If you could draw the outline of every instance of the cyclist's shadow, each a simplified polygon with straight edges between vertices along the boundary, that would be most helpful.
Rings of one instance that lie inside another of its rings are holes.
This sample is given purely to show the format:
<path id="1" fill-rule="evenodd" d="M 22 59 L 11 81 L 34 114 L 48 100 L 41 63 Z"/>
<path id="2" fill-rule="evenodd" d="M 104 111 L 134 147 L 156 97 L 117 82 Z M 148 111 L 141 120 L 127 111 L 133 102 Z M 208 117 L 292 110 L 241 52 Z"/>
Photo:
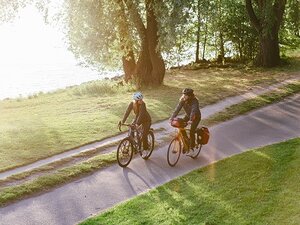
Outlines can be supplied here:
<path id="1" fill-rule="evenodd" d="M 126 180 L 129 185 L 130 188 L 134 194 L 137 194 L 142 192 L 146 190 L 144 189 L 148 189 L 152 188 L 146 180 L 139 174 L 135 171 L 130 168 L 126 167 L 127 168 L 123 168 L 123 173 Z M 132 176 L 130 179 L 130 174 L 132 174 Z"/>

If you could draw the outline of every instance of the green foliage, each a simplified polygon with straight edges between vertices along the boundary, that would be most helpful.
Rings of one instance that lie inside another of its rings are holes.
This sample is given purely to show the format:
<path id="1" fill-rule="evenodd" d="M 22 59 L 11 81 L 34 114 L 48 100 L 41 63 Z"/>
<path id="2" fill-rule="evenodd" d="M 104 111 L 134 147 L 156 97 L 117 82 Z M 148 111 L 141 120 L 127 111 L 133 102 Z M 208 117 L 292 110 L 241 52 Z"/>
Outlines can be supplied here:
<path id="1" fill-rule="evenodd" d="M 136 18 L 131 14 L 130 10 L 123 1 L 100 1 L 96 0 L 90 1 L 78 1 L 66 0 L 64 8 L 65 20 L 67 31 L 66 33 L 69 41 L 70 48 L 75 54 L 79 58 L 88 64 L 98 67 L 106 67 L 121 68 L 122 63 L 121 58 L 126 54 L 128 50 L 125 46 L 130 45 L 136 57 L 138 56 L 141 45 L 141 38 L 136 26 L 133 22 Z M 182 31 L 175 28 L 179 24 L 185 23 L 186 14 L 189 13 L 184 9 L 188 7 L 188 1 L 180 0 L 167 0 L 165 1 L 155 1 L 154 7 L 155 13 L 158 19 L 159 27 L 159 47 L 166 51 L 173 47 L 174 40 L 173 35 Z M 146 13 L 145 8 L 145 1 L 134 1 L 134 7 L 136 7 L 141 18 L 145 24 Z M 127 34 L 121 31 L 125 27 Z"/>
<path id="2" fill-rule="evenodd" d="M 238 58 L 242 60 L 253 59 L 257 52 L 258 42 L 258 36 L 251 25 L 247 14 L 244 0 L 199 0 L 195 1 L 179 0 L 154 1 L 154 9 L 158 24 L 159 44 L 157 48 L 161 50 L 168 66 L 177 65 L 188 62 L 194 58 L 197 32 L 200 27 L 200 38 L 201 54 L 205 58 L 214 58 L 224 50 L 224 56 Z M 46 22 L 59 20 L 64 29 L 70 49 L 80 60 L 91 66 L 101 69 L 109 68 L 118 69 L 122 67 L 122 57 L 132 49 L 137 59 L 141 45 L 141 38 L 134 23 L 134 19 L 124 1 L 91 0 L 87 1 L 66 0 L 60 6 L 60 12 L 54 15 L 50 13 L 54 3 L 50 0 L 2 0 L 0 4 L 0 21 L 12 20 L 17 14 L 19 10 L 29 4 L 35 5 L 45 17 Z M 285 47 L 299 48 L 300 44 L 299 32 L 300 18 L 299 0 L 287 0 L 283 23 L 280 30 L 280 43 Z M 264 20 L 264 34 L 268 34 L 275 22 L 273 8 L 274 1 L 266 1 L 265 10 L 260 9 L 256 3 L 254 9 L 258 17 Z M 144 24 L 146 20 L 145 0 L 133 1 Z"/>
<path id="3" fill-rule="evenodd" d="M 282 28 L 280 32 L 280 43 L 282 44 L 284 52 L 290 48 L 295 49 L 300 48 L 300 2 L 297 0 L 289 0 L 288 2 L 287 0 L 286 10 L 283 21 Z"/>

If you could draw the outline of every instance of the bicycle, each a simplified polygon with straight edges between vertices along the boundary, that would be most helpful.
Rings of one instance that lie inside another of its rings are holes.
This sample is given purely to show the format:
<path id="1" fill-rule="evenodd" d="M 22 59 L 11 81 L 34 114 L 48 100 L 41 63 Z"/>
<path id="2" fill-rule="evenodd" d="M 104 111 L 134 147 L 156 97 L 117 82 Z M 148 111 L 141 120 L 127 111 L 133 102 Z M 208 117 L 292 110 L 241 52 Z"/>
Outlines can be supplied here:
<path id="1" fill-rule="evenodd" d="M 172 126 L 177 128 L 177 132 L 175 136 L 171 141 L 168 148 L 167 157 L 167 161 L 170 166 L 175 166 L 179 160 L 181 153 L 182 152 L 188 156 L 194 159 L 197 158 L 202 148 L 202 145 L 198 137 L 199 136 L 196 137 L 197 143 L 193 151 L 190 148 L 190 141 L 187 135 L 187 130 L 189 133 L 190 129 L 189 129 L 184 128 L 188 125 L 188 123 L 178 119 L 175 121 L 180 121 L 179 124 L 173 123 L 173 125 L 171 121 Z M 195 135 L 197 135 L 196 131 Z"/>
<path id="2" fill-rule="evenodd" d="M 128 136 L 123 139 L 122 139 L 118 146 L 117 153 L 117 159 L 118 163 L 121 167 L 125 167 L 128 166 L 132 159 L 133 155 L 139 153 L 144 160 L 147 160 L 151 155 L 153 151 L 154 147 L 154 135 L 153 130 L 151 127 L 149 131 L 147 139 L 148 139 L 148 150 L 143 150 L 142 147 L 142 125 L 137 126 L 130 124 L 120 124 L 118 125 L 120 132 L 121 130 L 121 125 L 129 127 L 127 135 Z"/>

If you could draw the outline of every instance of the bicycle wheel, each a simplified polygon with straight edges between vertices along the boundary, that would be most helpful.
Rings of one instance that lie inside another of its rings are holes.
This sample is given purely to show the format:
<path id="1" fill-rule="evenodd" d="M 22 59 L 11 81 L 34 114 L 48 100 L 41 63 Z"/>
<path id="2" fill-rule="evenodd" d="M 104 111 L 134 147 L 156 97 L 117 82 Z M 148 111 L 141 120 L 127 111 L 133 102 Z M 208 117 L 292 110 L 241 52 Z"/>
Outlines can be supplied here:
<path id="1" fill-rule="evenodd" d="M 200 152 L 202 148 L 202 144 L 198 145 L 200 146 L 195 147 L 194 152 L 193 150 L 192 153 L 190 149 L 189 156 L 194 159 L 197 158 L 200 153 Z"/>
<path id="2" fill-rule="evenodd" d="M 133 155 L 133 146 L 129 138 L 124 138 L 120 143 L 117 150 L 117 159 L 118 163 L 121 167 L 125 167 L 129 164 L 132 159 Z"/>
<path id="3" fill-rule="evenodd" d="M 147 160 L 151 155 L 153 151 L 154 147 L 154 135 L 153 131 L 150 130 L 148 133 L 147 140 L 148 138 L 148 150 L 142 150 L 141 148 L 140 154 L 143 159 Z"/>
<path id="4" fill-rule="evenodd" d="M 178 138 L 174 138 L 171 142 L 168 148 L 167 157 L 168 164 L 173 167 L 174 166 L 176 165 L 180 157 L 181 152 L 182 148 L 181 142 Z"/>

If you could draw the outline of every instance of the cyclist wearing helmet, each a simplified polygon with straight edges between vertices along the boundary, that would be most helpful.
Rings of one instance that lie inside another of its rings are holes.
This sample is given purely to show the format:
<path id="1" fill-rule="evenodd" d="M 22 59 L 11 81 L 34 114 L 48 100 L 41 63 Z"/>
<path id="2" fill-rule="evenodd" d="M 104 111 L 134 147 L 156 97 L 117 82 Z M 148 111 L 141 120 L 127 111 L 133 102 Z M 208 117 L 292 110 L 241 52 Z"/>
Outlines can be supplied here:
<path id="1" fill-rule="evenodd" d="M 196 98 L 194 94 L 193 89 L 189 88 L 185 88 L 182 92 L 182 95 L 176 108 L 170 119 L 171 120 L 173 120 L 178 114 L 182 108 L 183 108 L 186 114 L 183 119 L 190 124 L 191 124 L 190 133 L 190 147 L 192 150 L 195 146 L 195 133 L 198 125 L 201 119 L 201 112 L 200 112 L 198 99 Z"/>
<path id="2" fill-rule="evenodd" d="M 142 138 L 143 146 L 144 150 L 148 150 L 148 141 L 147 137 L 151 126 L 151 117 L 146 108 L 146 104 L 143 100 L 143 96 L 141 92 L 137 92 L 133 94 L 133 101 L 129 104 L 125 113 L 122 120 L 118 123 L 125 123 L 128 117 L 132 110 L 133 110 L 135 114 L 135 118 L 133 122 L 133 124 L 137 124 L 138 125 L 142 124 L 143 130 Z"/>

